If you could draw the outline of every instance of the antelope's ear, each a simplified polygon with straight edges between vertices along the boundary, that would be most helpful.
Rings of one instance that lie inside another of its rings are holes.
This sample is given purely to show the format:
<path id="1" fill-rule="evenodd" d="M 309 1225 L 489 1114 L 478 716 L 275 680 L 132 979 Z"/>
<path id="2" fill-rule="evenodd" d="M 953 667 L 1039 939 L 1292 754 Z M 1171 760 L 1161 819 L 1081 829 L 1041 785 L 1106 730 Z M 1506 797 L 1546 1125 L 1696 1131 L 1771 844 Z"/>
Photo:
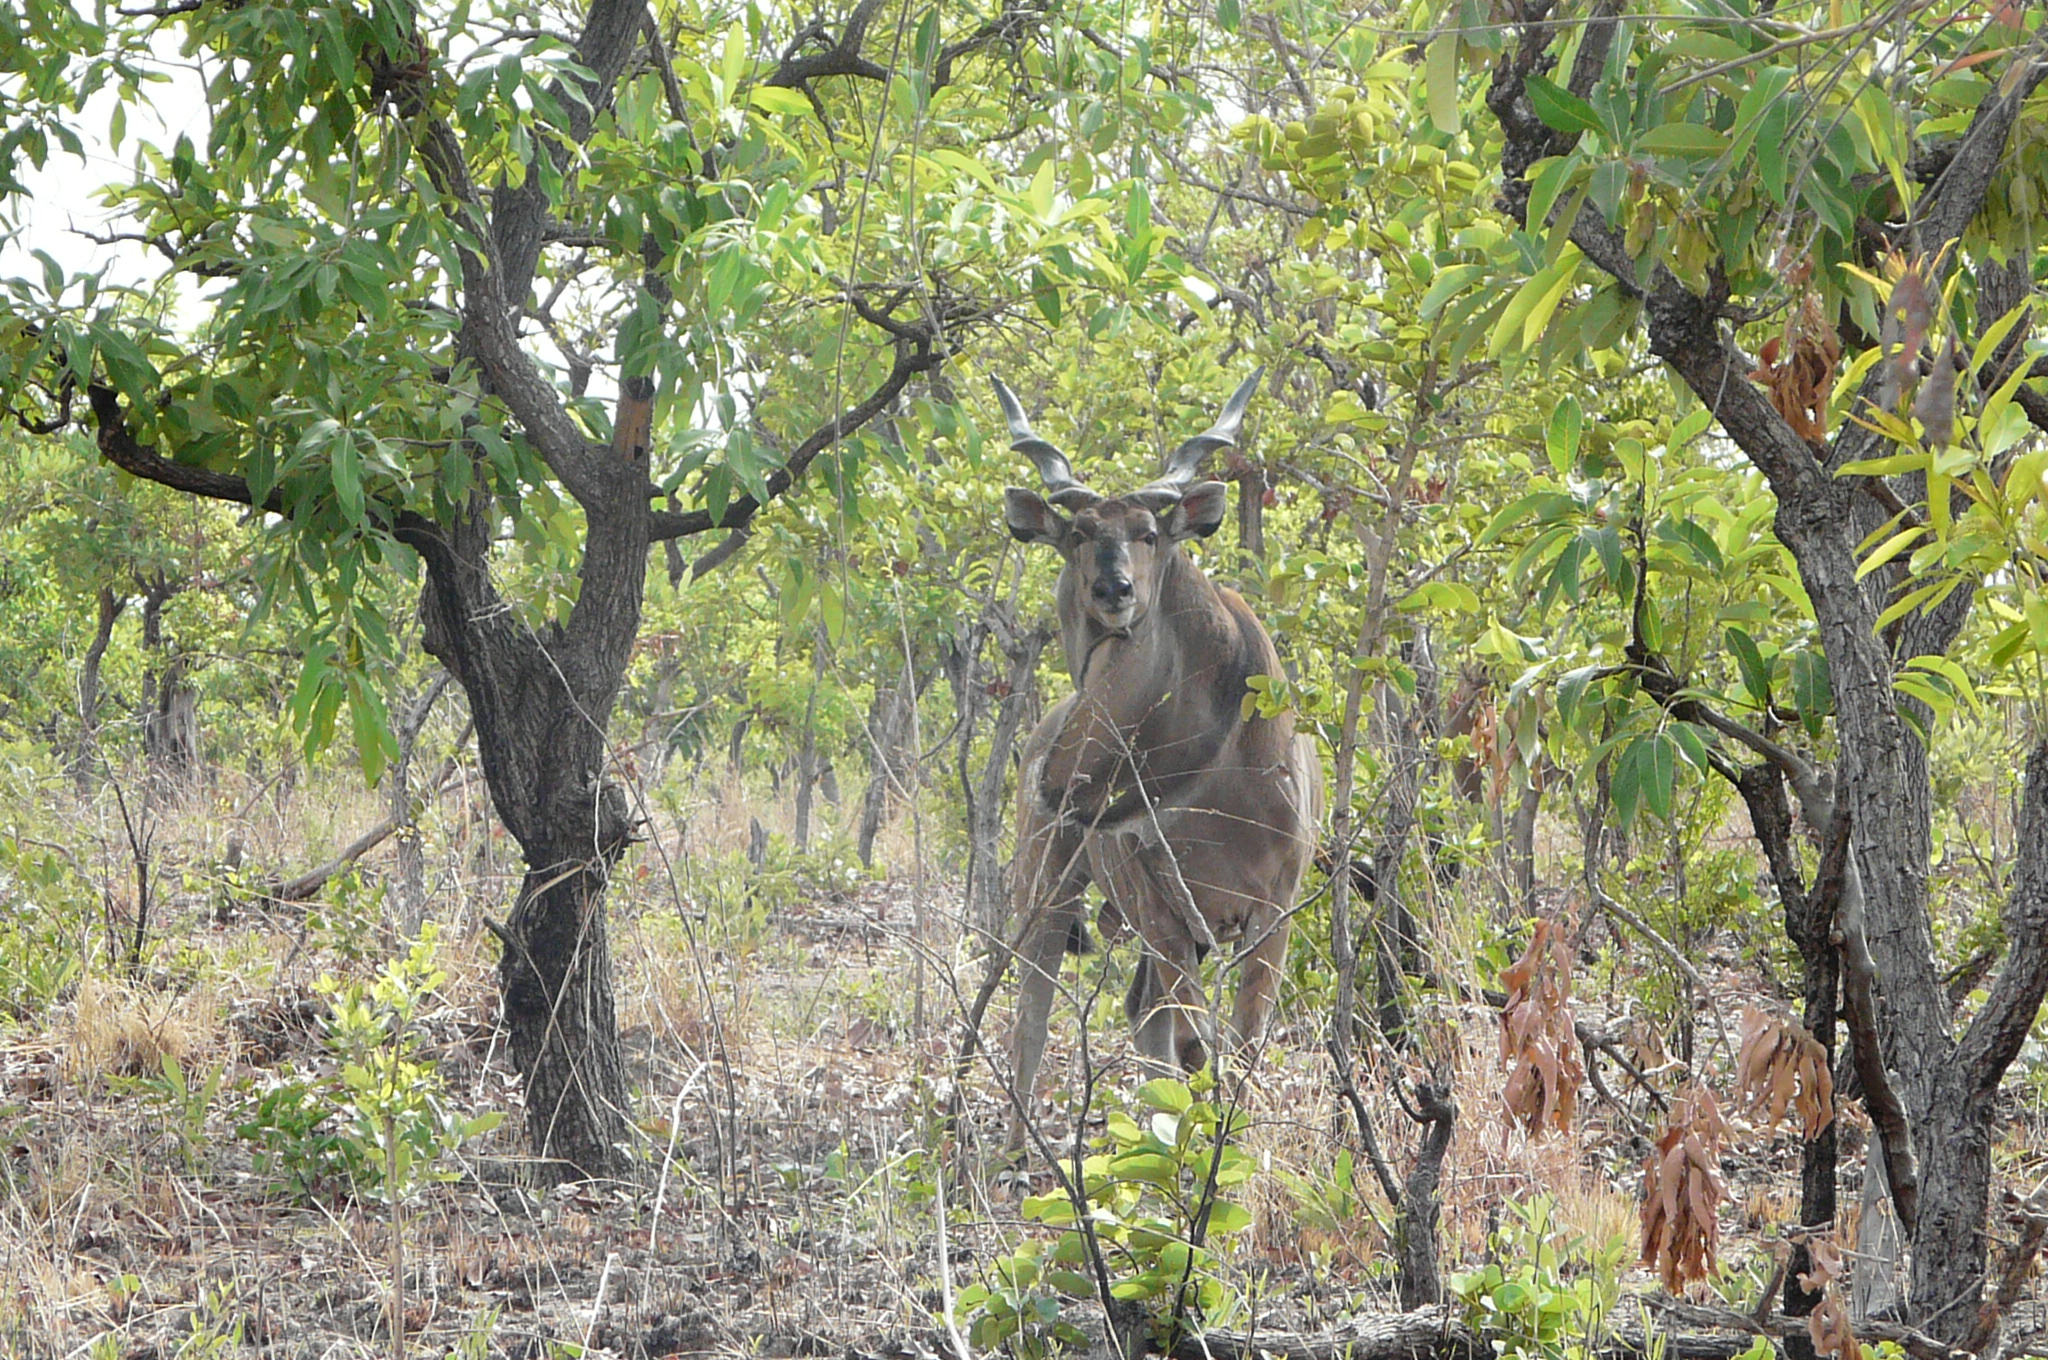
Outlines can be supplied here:
<path id="1" fill-rule="evenodd" d="M 1004 493 L 1006 524 L 1013 537 L 1020 542 L 1048 544 L 1057 547 L 1063 541 L 1070 522 L 1036 493 L 1025 489 L 1012 487 Z"/>
<path id="2" fill-rule="evenodd" d="M 1183 494 L 1179 502 L 1162 516 L 1162 525 L 1169 537 L 1177 541 L 1195 537 L 1209 537 L 1221 526 L 1227 509 L 1227 485 L 1216 481 L 1203 481 L 1190 486 Z"/>

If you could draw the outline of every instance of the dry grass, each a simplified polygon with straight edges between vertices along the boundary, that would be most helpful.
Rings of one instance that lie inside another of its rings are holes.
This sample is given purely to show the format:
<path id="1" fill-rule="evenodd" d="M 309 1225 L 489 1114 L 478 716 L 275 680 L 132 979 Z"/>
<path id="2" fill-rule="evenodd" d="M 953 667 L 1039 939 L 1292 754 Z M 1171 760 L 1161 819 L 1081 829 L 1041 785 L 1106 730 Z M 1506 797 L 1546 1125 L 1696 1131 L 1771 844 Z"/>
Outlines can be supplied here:
<path id="1" fill-rule="evenodd" d="M 981 981 L 929 817 L 921 877 L 906 816 L 884 833 L 888 877 L 858 880 L 774 850 L 765 874 L 744 867 L 755 822 L 786 841 L 793 813 L 758 787 L 672 776 L 646 799 L 657 837 L 622 872 L 611 900 L 618 1011 L 635 1082 L 642 1180 L 533 1199 L 519 1190 L 519 1092 L 494 1024 L 494 943 L 481 921 L 502 917 L 519 879 L 512 848 L 480 813 L 474 784 L 446 789 L 426 820 L 431 917 L 443 925 L 437 961 L 448 975 L 421 1021 L 422 1041 L 458 1110 L 506 1110 L 505 1126 L 456 1153 L 453 1180 L 417 1195 L 402 1216 L 407 1355 L 542 1358 L 576 1345 L 621 1356 L 885 1353 L 939 1346 L 937 1179 L 952 1187 L 944 1241 L 957 1285 L 978 1278 L 1024 1231 L 1012 1192 L 990 1177 L 1008 1110 L 990 1067 L 972 1068 L 953 1135 L 940 1122 L 952 1089 L 958 1006 Z M 134 979 L 109 966 L 105 943 L 60 1001 L 0 1035 L 0 1353 L 37 1359 L 390 1356 L 391 1218 L 378 1196 L 330 1188 L 307 1201 L 273 1193 L 238 1129 L 267 1089 L 334 1069 L 322 1040 L 320 977 L 365 980 L 398 944 L 377 903 L 378 859 L 309 914 L 256 910 L 211 876 L 237 809 L 253 865 L 290 870 L 320 859 L 383 809 L 339 779 L 335 789 L 247 790 L 174 810 L 154 830 L 159 879 L 182 885 L 157 903 L 144 970 Z M 1249 1092 L 1245 1146 L 1261 1168 L 1239 1197 L 1253 1214 L 1251 1230 L 1220 1245 L 1219 1273 L 1269 1326 L 1306 1326 L 1389 1301 L 1386 1199 L 1362 1155 L 1344 1186 L 1334 1168 L 1359 1141 L 1333 1091 L 1317 1014 L 1290 1015 Z M 1548 1194 L 1561 1228 L 1599 1243 L 1634 1231 L 1637 1160 L 1630 1120 L 1653 1117 L 1639 1094 L 1626 1114 L 1587 1097 L 1571 1135 L 1530 1138 L 1500 1108 L 1496 1016 L 1484 1005 L 1437 1002 L 1418 1018 L 1425 1053 L 1453 1078 L 1461 1116 L 1442 1184 L 1445 1267 L 1479 1260 L 1506 1205 Z M 1796 1207 L 1796 1148 L 1758 1135 L 1758 1152 L 1733 1183 L 1732 1232 L 1771 1233 Z M 1446 979 L 1471 990 L 1492 889 L 1478 876 L 1422 906 Z M 1416 1141 L 1395 1089 L 1423 1073 L 1372 1049 L 1359 1090 L 1398 1176 Z M 1112 1091 L 1139 1083 L 1121 1027 L 1117 965 L 1091 961 L 1069 979 L 1099 981 L 1088 1040 Z M 70 817 L 78 863 L 109 886 L 127 881 L 126 847 L 96 802 Z M 1081 1034 L 1062 1006 L 1047 1068 L 1072 1089 Z M 1055 1098 L 1043 1123 L 1056 1141 L 1073 1136 L 1073 1108 Z"/>

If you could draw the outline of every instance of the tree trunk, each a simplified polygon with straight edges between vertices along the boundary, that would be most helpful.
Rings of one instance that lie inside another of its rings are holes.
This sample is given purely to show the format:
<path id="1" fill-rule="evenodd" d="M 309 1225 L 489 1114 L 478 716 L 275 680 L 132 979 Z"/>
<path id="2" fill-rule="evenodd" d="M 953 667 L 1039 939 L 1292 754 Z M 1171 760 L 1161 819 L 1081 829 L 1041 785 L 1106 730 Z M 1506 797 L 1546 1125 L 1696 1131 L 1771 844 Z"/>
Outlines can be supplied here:
<path id="1" fill-rule="evenodd" d="M 83 787 L 89 780 L 98 758 L 99 708 L 101 697 L 101 666 L 110 643 L 115 625 L 125 608 L 126 599 L 107 586 L 102 586 L 97 593 L 97 619 L 94 637 L 81 663 L 78 691 L 80 732 L 73 759 L 73 777 Z"/>
<path id="2" fill-rule="evenodd" d="M 1401 869 L 1415 825 L 1420 789 L 1435 774 L 1440 678 L 1426 631 L 1419 628 L 1415 637 L 1402 646 L 1403 657 L 1416 675 L 1415 695 L 1404 703 L 1387 686 L 1387 763 L 1392 773 L 1384 795 L 1385 813 L 1373 859 L 1377 884 L 1375 944 L 1376 988 L 1380 1030 L 1389 1043 L 1403 1044 L 1406 1036 L 1405 985 L 1407 976 L 1419 970 L 1421 958 L 1417 928 L 1402 887 Z"/>
<path id="3" fill-rule="evenodd" d="M 169 791 L 187 788 L 198 767 L 196 696 L 186 679 L 187 662 L 171 648 L 162 630 L 162 608 L 183 589 L 183 584 L 173 582 L 160 572 L 144 586 L 143 645 L 149 660 L 142 687 L 140 716 L 146 764 L 152 784 Z"/>
<path id="4" fill-rule="evenodd" d="M 498 970 L 510 1050 L 524 1081 L 528 1135 L 544 1182 L 620 1175 L 628 1171 L 629 1097 L 615 1015 L 604 894 L 610 871 L 632 838 L 633 822 L 621 789 L 609 776 L 606 730 L 638 629 L 649 536 L 643 485 L 621 477 L 617 503 L 587 502 L 590 530 L 578 597 L 567 623 L 528 629 L 500 601 L 488 572 L 489 528 L 480 510 L 450 529 L 411 528 L 404 537 L 428 566 L 422 606 L 425 645 L 463 685 L 477 729 L 479 757 L 499 815 L 521 848 L 527 871 L 506 923 L 492 926 L 504 947 Z"/>
<path id="5" fill-rule="evenodd" d="M 1997 1100 L 2001 1078 L 2025 1041 L 2048 993 L 2048 738 L 2036 744 L 2027 761 L 2010 894 L 2002 914 L 2009 950 L 1990 994 L 1954 1051 L 1953 1060 L 1937 1072 L 1926 1109 L 1915 1112 L 1915 1148 L 1920 1164 L 1920 1194 L 1913 1243 L 1910 1295 L 1915 1313 L 1938 1338 L 1960 1342 L 1975 1330 L 1985 1281 L 1992 1141 L 1998 1119 Z"/>
<path id="6" fill-rule="evenodd" d="M 1447 1079 L 1415 1085 L 1415 1105 L 1408 1110 L 1412 1118 L 1424 1125 L 1425 1133 L 1403 1190 L 1394 1231 L 1399 1302 L 1404 1312 L 1441 1303 L 1443 1291 L 1438 1262 L 1439 1187 L 1442 1165 L 1453 1136 L 1456 1114 Z"/>
<path id="7" fill-rule="evenodd" d="M 1931 845 L 1931 786 L 1910 703 L 1893 689 L 1894 667 L 1911 657 L 1944 652 L 1967 618 L 1975 590 L 1957 589 L 1943 605 L 1908 614 L 1880 633 L 1875 622 L 1907 577 L 1903 561 L 1860 575 L 1858 548 L 1887 493 L 1909 505 L 1926 498 L 1926 480 L 1869 478 L 1844 471 L 1884 450 L 1883 438 L 1868 425 L 1844 421 L 1824 447 L 1809 441 L 1774 407 L 1727 329 L 1728 298 L 1697 296 L 1664 265 L 1642 273 L 1616 229 L 1590 206 L 1561 226 L 1588 258 L 1642 305 L 1651 350 L 1699 399 L 1768 482 L 1776 500 L 1775 531 L 1794 559 L 1814 615 L 1832 686 L 1837 750 L 1833 798 L 1848 818 L 1848 877 L 1857 888 L 1883 1004 L 1884 1050 L 1875 1077 L 1890 1063 L 1920 1161 L 1922 1208 L 1912 1230 L 1911 1317 L 1945 1343 L 1961 1343 L 1973 1330 L 1984 1270 L 1987 1207 L 1974 1142 L 1988 1133 L 1998 1084 L 2048 985 L 2048 885 L 2035 887 L 2048 863 L 2039 802 L 2048 792 L 2048 757 L 2038 747 L 2027 774 L 2028 814 L 2008 917 L 2032 923 L 2033 937 L 2009 928 L 2012 949 L 1990 999 L 1959 1042 L 1936 963 L 1926 884 Z M 1915 207 L 1913 249 L 1935 262 L 1936 286 L 1966 260 L 1949 249 L 1979 215 L 2024 103 L 2048 75 L 2037 63 L 1986 92 L 1942 175 Z M 1527 167 L 1562 148 L 1529 99 L 1528 78 L 1550 66 L 1552 31 L 1525 25 L 1516 49 L 1496 62 L 1485 102 L 1503 127 L 1504 207 L 1528 227 Z M 1569 85 L 1588 92 L 1620 19 L 1605 8 L 1582 33 Z M 1882 378 L 1873 372 L 1854 401 L 1874 400 Z M 1993 270 L 1986 301 L 2016 279 Z"/>
<path id="8" fill-rule="evenodd" d="M 809 850 L 812 816 L 820 767 L 816 737 L 816 707 L 824 666 L 824 631 L 821 624 L 814 645 L 813 680 L 807 697 L 802 733 L 802 740 L 797 759 L 797 786 L 794 815 L 794 838 L 798 852 Z"/>
<path id="9" fill-rule="evenodd" d="M 1247 563 L 1262 563 L 1265 558 L 1263 515 L 1269 479 L 1263 468 L 1247 465 L 1237 479 L 1239 486 L 1238 511 L 1239 545 Z"/>
<path id="10" fill-rule="evenodd" d="M 452 677 L 443 670 L 411 708 L 397 731 L 398 755 L 386 773 L 389 816 L 397 842 L 397 867 L 387 900 L 388 915 L 402 940 L 416 937 L 423 922 L 425 901 L 424 863 L 415 802 L 411 789 L 411 770 L 420 737 L 430 713 Z"/>
<path id="11" fill-rule="evenodd" d="M 987 754 L 979 773 L 968 777 L 968 755 L 972 742 L 972 730 L 963 731 L 961 775 L 969 813 L 970 880 L 969 923 L 987 941 L 1001 941 L 1010 906 L 1009 886 L 1005 879 L 1001 840 L 1009 802 L 1002 796 L 1018 741 L 1026 729 L 1026 717 L 1035 707 L 1037 666 L 1043 650 L 1053 635 L 1046 629 L 1018 630 L 1006 616 L 997 618 L 993 633 L 1008 664 L 1004 688 L 990 732 Z M 970 665 L 970 677 L 979 669 Z"/>
<path id="12" fill-rule="evenodd" d="M 908 768 L 904 747 L 909 732 L 911 707 L 917 702 L 917 682 L 911 664 L 907 661 L 898 683 L 879 687 L 870 708 L 867 724 L 871 753 L 870 773 L 863 796 L 857 834 L 857 852 L 864 867 L 872 868 L 874 843 L 893 799 L 909 791 Z"/>
<path id="13" fill-rule="evenodd" d="M 1793 837 L 1793 821 L 1782 772 L 1768 761 L 1744 768 L 1733 782 L 1748 811 L 1754 836 L 1764 853 L 1778 890 L 1786 934 L 1801 956 L 1802 1023 L 1822 1047 L 1831 1069 L 1837 1058 L 1836 1009 L 1839 984 L 1839 954 L 1831 939 L 1835 906 L 1818 882 L 1810 888 L 1803 880 Z M 1838 1121 L 1831 1121 L 1818 1137 L 1803 1143 L 1799 1223 L 1814 1229 L 1834 1221 L 1837 1211 Z M 1796 1244 L 1784 1278 L 1783 1305 L 1788 1316 L 1806 1316 L 1818 1305 L 1822 1295 L 1803 1290 L 1797 1277 L 1812 1267 L 1807 1249 L 1802 1241 Z M 1810 1337 L 1794 1335 L 1785 1342 L 1790 1360 L 1815 1360 Z M 1809 809 L 1810 818 L 1822 810 Z"/>

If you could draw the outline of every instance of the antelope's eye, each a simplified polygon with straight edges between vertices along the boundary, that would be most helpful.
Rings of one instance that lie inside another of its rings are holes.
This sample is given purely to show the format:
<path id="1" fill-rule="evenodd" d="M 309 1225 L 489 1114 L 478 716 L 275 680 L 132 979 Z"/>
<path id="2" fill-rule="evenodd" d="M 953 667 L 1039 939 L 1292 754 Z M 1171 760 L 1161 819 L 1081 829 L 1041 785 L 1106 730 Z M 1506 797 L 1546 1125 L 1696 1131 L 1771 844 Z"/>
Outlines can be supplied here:
<path id="1" fill-rule="evenodd" d="M 1148 530 L 1141 537 L 1141 541 L 1148 545 L 1155 544 L 1158 536 L 1156 531 Z"/>

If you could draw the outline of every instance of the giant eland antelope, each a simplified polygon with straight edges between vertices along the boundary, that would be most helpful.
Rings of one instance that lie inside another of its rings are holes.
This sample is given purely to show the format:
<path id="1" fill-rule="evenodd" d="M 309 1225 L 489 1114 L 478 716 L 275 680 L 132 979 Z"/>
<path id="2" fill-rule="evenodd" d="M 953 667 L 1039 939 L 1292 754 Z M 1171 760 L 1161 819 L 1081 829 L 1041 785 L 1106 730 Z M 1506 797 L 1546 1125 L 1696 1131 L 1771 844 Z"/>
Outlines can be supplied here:
<path id="1" fill-rule="evenodd" d="M 1012 888 L 1022 975 L 1012 1042 L 1013 1077 L 1020 1100 L 1031 1101 L 1045 1042 L 1062 949 L 1083 938 L 1083 893 L 1092 881 L 1104 892 L 1103 931 L 1110 939 L 1135 930 L 1144 948 L 1124 1002 L 1141 1058 L 1154 1070 L 1199 1069 L 1220 1044 L 1225 1051 L 1260 1040 L 1274 1008 L 1296 895 L 1315 848 L 1323 801 L 1322 771 L 1311 737 L 1297 736 L 1292 715 L 1243 717 L 1247 678 L 1281 670 L 1272 639 L 1239 594 L 1210 581 L 1180 545 L 1215 532 L 1226 514 L 1226 484 L 1195 478 L 1206 454 L 1235 444 L 1259 371 L 1239 386 L 1213 427 L 1176 448 L 1157 480 L 1122 496 L 1106 497 L 1080 483 L 1064 453 L 1035 433 L 1012 391 L 994 382 L 1015 449 L 1035 464 L 1047 494 L 1012 487 L 1005 492 L 1006 526 L 1018 541 L 1051 545 L 1064 561 L 1055 592 L 1061 640 L 1075 691 L 1048 712 L 1025 743 Z M 1242 972 L 1226 1033 L 1216 1035 L 1198 971 L 1204 955 L 1224 941 L 1235 943 Z M 1012 1127 L 1011 1148 L 1023 1145 L 1022 1117 Z"/>

